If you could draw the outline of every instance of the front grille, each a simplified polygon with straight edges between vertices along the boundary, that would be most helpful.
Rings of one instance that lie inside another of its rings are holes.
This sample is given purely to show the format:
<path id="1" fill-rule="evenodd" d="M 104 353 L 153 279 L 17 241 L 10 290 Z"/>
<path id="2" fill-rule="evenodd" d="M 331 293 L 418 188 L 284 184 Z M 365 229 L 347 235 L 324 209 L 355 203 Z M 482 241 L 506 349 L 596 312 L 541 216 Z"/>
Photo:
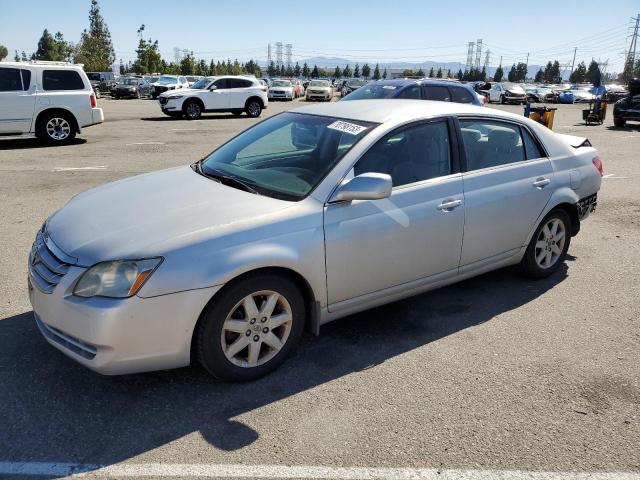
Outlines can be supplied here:
<path id="1" fill-rule="evenodd" d="M 44 323 L 34 311 L 34 317 L 37 325 L 43 335 L 52 341 L 64 347 L 80 356 L 89 360 L 95 358 L 97 351 L 96 347 L 61 331 L 58 329 Z"/>
<path id="2" fill-rule="evenodd" d="M 68 271 L 71 264 L 65 262 L 55 255 L 47 245 L 43 231 L 39 230 L 29 256 L 29 269 L 30 275 L 35 285 L 44 293 L 50 294 Z"/>

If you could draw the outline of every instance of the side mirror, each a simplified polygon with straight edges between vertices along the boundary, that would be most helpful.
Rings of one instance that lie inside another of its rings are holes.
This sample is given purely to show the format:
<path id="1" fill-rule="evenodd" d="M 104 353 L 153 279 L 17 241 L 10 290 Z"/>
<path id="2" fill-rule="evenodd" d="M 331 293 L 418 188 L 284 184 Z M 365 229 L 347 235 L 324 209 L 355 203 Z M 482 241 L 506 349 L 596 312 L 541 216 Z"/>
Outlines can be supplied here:
<path id="1" fill-rule="evenodd" d="M 217 89 L 218 87 L 215 85 L 211 85 L 208 89 L 211 91 L 213 91 Z"/>
<path id="2" fill-rule="evenodd" d="M 391 176 L 387 174 L 369 172 L 359 175 L 341 184 L 335 192 L 329 202 L 334 202 L 358 200 L 375 200 L 387 198 L 391 195 L 392 188 L 393 186 Z"/>

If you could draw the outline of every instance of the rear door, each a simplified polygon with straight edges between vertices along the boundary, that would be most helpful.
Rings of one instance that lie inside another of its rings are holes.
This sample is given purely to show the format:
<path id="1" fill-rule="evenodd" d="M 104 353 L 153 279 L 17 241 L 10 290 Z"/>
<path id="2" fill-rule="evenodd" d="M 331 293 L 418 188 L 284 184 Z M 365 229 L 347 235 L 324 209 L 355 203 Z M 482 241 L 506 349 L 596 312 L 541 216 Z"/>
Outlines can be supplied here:
<path id="1" fill-rule="evenodd" d="M 468 118 L 459 120 L 463 149 L 463 167 L 466 171 L 463 175 L 465 210 L 465 224 L 461 263 L 462 267 L 487 259 L 513 254 L 524 245 L 536 221 L 548 202 L 552 192 L 554 176 L 552 166 L 542 147 L 525 126 L 512 122 Z"/>
<path id="2" fill-rule="evenodd" d="M 423 97 L 425 100 L 444 101 L 451 101 L 451 94 L 449 90 L 446 86 L 427 85 L 423 85 Z"/>
<path id="3" fill-rule="evenodd" d="M 228 81 L 228 92 L 227 92 L 229 108 L 236 109 L 241 109 L 245 107 L 246 101 L 252 92 L 251 91 L 251 87 L 253 86 L 253 82 L 247 79 L 233 78 L 229 78 Z"/>
<path id="4" fill-rule="evenodd" d="M 35 105 L 35 86 L 32 89 L 31 84 L 35 85 L 35 81 L 32 77 L 30 70 L 6 67 L 0 66 L 0 134 L 16 134 L 25 133 L 30 131 Z"/>

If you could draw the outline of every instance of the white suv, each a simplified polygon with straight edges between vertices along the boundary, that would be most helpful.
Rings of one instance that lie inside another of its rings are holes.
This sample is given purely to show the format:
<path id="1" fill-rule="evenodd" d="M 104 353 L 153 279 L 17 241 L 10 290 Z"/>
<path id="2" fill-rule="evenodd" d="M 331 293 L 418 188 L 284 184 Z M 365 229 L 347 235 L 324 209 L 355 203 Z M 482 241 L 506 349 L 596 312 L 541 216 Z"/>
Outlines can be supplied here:
<path id="1" fill-rule="evenodd" d="M 189 89 L 164 93 L 159 96 L 159 102 L 163 113 L 176 118 L 184 117 L 190 120 L 196 119 L 206 112 L 230 112 L 238 116 L 245 112 L 251 118 L 260 117 L 262 110 L 268 107 L 267 88 L 256 79 L 239 76 L 217 76 L 203 78 L 197 82 Z"/>
<path id="2" fill-rule="evenodd" d="M 64 144 L 70 142 L 82 128 L 101 123 L 105 120 L 102 109 L 97 107 L 95 93 L 86 74 L 80 65 L 74 65 L 62 62 L 34 62 L 0 62 L 0 137 L 15 136 L 35 136 L 42 141 L 51 144 Z"/>

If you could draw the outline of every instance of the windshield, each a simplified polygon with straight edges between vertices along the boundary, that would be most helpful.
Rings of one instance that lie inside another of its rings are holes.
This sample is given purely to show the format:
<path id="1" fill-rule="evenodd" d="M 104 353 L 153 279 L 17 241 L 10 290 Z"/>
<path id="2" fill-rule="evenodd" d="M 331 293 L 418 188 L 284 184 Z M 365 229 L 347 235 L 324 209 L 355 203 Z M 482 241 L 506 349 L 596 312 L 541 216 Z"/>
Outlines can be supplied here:
<path id="1" fill-rule="evenodd" d="M 130 78 L 121 78 L 119 83 L 123 84 L 124 85 L 137 85 L 140 79 L 128 77 Z"/>
<path id="2" fill-rule="evenodd" d="M 191 88 L 196 89 L 206 89 L 213 79 L 209 78 L 202 78 L 193 84 Z"/>
<path id="3" fill-rule="evenodd" d="M 275 87 L 291 87 L 292 85 L 290 81 L 278 80 L 276 80 L 272 82 L 272 86 Z"/>
<path id="4" fill-rule="evenodd" d="M 161 76 L 158 80 L 158 83 L 163 84 L 176 84 L 177 82 L 177 78 L 165 76 Z"/>
<path id="5" fill-rule="evenodd" d="M 100 79 L 100 74 L 98 73 L 87 73 L 88 78 L 91 80 L 95 81 L 99 81 Z"/>
<path id="6" fill-rule="evenodd" d="M 314 81 L 311 81 L 308 86 L 315 87 L 329 87 L 330 85 L 328 81 L 323 81 L 318 80 Z"/>
<path id="7" fill-rule="evenodd" d="M 362 87 L 345 96 L 342 100 L 380 99 L 391 98 L 395 96 L 399 88 L 398 86 L 392 85 L 369 84 Z"/>
<path id="8" fill-rule="evenodd" d="M 347 83 L 348 86 L 353 87 L 360 87 L 366 85 L 368 82 L 364 80 L 349 80 Z"/>
<path id="9" fill-rule="evenodd" d="M 522 86 L 519 85 L 514 83 L 506 83 L 502 86 L 507 90 L 522 92 L 524 91 L 522 87 Z"/>
<path id="10" fill-rule="evenodd" d="M 160 78 L 156 76 L 154 77 L 150 77 L 148 80 L 149 83 L 154 83 L 158 81 L 159 79 Z"/>
<path id="11" fill-rule="evenodd" d="M 245 131 L 215 151 L 203 160 L 201 167 L 203 175 L 230 177 L 249 186 L 260 194 L 287 200 L 299 200 L 308 195 L 341 158 L 371 129 L 374 124 L 359 121 L 345 120 L 330 117 L 293 113 L 284 113 L 270 118 Z"/>

